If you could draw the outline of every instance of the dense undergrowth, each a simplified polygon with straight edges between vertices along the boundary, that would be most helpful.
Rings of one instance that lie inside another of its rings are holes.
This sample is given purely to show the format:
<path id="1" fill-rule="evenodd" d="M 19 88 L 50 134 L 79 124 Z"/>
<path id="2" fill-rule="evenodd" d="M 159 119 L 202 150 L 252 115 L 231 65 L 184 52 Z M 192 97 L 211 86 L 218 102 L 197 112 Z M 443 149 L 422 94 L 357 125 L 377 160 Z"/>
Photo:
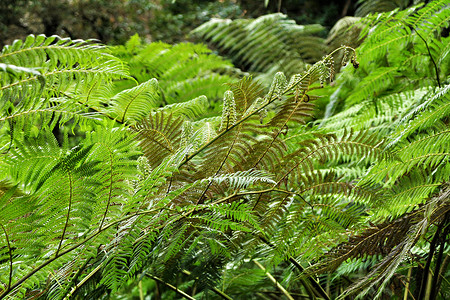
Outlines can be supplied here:
<path id="1" fill-rule="evenodd" d="M 449 297 L 448 264 L 450 145 L 449 117 L 450 113 L 450 38 L 443 33 L 450 19 L 447 1 L 433 1 L 428 4 L 347 21 L 350 29 L 332 31 L 336 34 L 326 41 L 315 36 L 317 28 L 301 27 L 279 14 L 243 21 L 211 21 L 196 30 L 238 65 L 250 65 L 253 78 L 201 44 L 142 43 L 136 35 L 123 46 L 108 47 L 89 41 L 33 36 L 4 47 L 0 55 L 0 175 L 0 299 L 182 299 L 301 299 L 376 298 L 445 299 Z M 361 40 L 352 45 L 327 50 L 327 46 L 353 35 L 361 31 Z M 301 33 L 310 38 L 292 39 Z"/>

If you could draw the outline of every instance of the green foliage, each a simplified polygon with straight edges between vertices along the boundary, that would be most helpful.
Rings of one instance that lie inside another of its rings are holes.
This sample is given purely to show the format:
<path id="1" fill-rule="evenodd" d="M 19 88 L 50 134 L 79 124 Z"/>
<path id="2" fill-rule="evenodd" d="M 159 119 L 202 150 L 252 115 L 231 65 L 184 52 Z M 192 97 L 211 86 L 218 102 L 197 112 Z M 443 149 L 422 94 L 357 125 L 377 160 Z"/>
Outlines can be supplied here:
<path id="1" fill-rule="evenodd" d="M 0 298 L 95 299 L 121 297 L 118 293 L 143 292 L 164 298 L 217 298 L 300 297 L 333 299 L 356 295 L 367 298 L 404 297 L 390 284 L 404 274 L 410 283 L 404 290 L 418 299 L 437 297 L 445 288 L 442 278 L 449 272 L 443 267 L 448 258 L 449 182 L 448 38 L 440 34 L 450 18 L 444 1 L 433 1 L 427 5 L 365 18 L 364 41 L 356 51 L 344 45 L 287 79 L 283 73 L 274 73 L 271 85 L 260 84 L 248 76 L 235 81 L 232 75 L 240 72 L 201 45 L 152 43 L 144 46 L 136 36 L 123 46 L 110 49 L 89 41 L 73 41 L 56 37 L 32 36 L 4 48 L 0 56 L 0 152 Z M 339 55 L 352 62 L 337 75 L 325 120 L 313 120 L 319 95 L 318 90 L 334 77 Z M 283 23 L 287 29 L 294 26 L 279 14 L 260 19 Z M 257 20 L 246 20 L 245 28 L 259 29 Z M 351 276 L 348 283 L 343 277 L 359 269 L 362 277 Z M 215 83 L 203 89 L 195 90 L 205 82 Z M 269 65 L 273 58 L 260 56 Z M 337 269 L 336 276 L 323 274 Z M 419 279 L 411 281 L 413 271 Z"/>
<path id="2" fill-rule="evenodd" d="M 219 111 L 218 101 L 226 90 L 226 85 L 234 80 L 233 77 L 240 72 L 233 67 L 231 63 L 214 54 L 205 46 L 201 44 L 181 43 L 173 46 L 162 42 L 156 42 L 148 44 L 143 44 L 140 38 L 136 34 L 123 46 L 114 46 L 113 53 L 127 63 L 130 67 L 130 75 L 134 78 L 114 83 L 118 92 L 135 86 L 135 81 L 141 84 L 157 78 L 160 87 L 154 92 L 159 95 L 155 96 L 155 107 L 162 106 L 164 110 L 179 111 L 182 106 L 183 111 L 187 111 L 189 106 L 192 113 L 188 113 L 192 121 L 207 114 L 213 115 Z M 203 96 L 210 100 L 206 105 Z M 188 100 L 193 100 L 190 105 Z M 199 111 L 198 109 L 206 110 L 208 111 Z"/>
<path id="3" fill-rule="evenodd" d="M 332 116 L 320 121 L 323 130 L 337 130 L 350 127 L 356 130 L 370 130 L 374 132 L 381 132 L 385 135 L 386 149 L 392 150 L 393 159 L 384 159 L 373 165 L 359 182 L 359 186 L 374 186 L 384 189 L 384 197 L 367 203 L 374 208 L 369 220 L 379 225 L 369 228 L 360 235 L 353 237 L 330 252 L 321 264 L 316 267 L 332 270 L 346 259 L 378 254 L 384 255 L 383 259 L 360 281 L 351 286 L 343 296 L 360 291 L 365 295 L 375 289 L 377 298 L 381 296 L 387 284 L 393 277 L 412 248 L 427 233 L 439 239 L 439 231 L 434 233 L 431 219 L 436 218 L 438 226 L 448 226 L 448 215 L 444 216 L 448 209 L 448 201 L 446 184 L 449 180 L 448 157 L 448 99 L 449 63 L 446 52 L 449 37 L 441 36 L 442 29 L 449 25 L 450 17 L 446 1 L 434 1 L 425 6 L 413 7 L 404 11 L 386 13 L 366 18 L 365 40 L 358 49 L 360 67 L 356 72 L 348 66 L 337 80 L 337 86 L 329 105 L 329 111 L 341 110 Z M 417 283 L 415 298 L 425 289 L 426 283 Z M 427 259 L 433 258 L 434 250 L 430 249 Z M 435 270 L 439 271 L 439 265 L 436 261 Z M 321 272 L 313 267 L 310 272 Z M 446 241 L 440 240 L 443 246 Z"/>
<path id="4" fill-rule="evenodd" d="M 270 77 L 266 78 L 267 82 L 276 72 L 281 71 L 290 76 L 299 73 L 307 68 L 308 64 L 318 61 L 326 53 L 322 38 L 318 35 L 325 30 L 319 24 L 309 25 L 298 25 L 292 20 L 288 19 L 286 15 L 277 13 L 262 16 L 255 19 L 239 19 L 233 20 L 213 19 L 196 28 L 192 33 L 203 37 L 209 40 L 223 52 L 233 59 L 234 63 L 245 67 L 254 72 L 268 73 Z"/>

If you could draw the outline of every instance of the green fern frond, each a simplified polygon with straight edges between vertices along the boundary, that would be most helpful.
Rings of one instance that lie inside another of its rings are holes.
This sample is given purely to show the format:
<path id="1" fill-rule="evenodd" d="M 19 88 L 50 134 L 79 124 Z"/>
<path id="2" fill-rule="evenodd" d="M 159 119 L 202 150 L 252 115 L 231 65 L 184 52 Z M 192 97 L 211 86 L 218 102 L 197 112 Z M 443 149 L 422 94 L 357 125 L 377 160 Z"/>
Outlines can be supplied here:
<path id="1" fill-rule="evenodd" d="M 123 77 L 127 75 L 120 62 L 113 56 L 107 53 L 104 46 L 79 40 L 62 39 L 56 36 L 48 37 L 41 35 L 36 37 L 31 35 L 23 42 L 17 39 L 13 45 L 4 47 L 0 56 L 0 62 L 7 64 L 30 68 L 37 68 L 42 75 L 27 76 L 26 74 L 15 80 L 10 79 L 8 85 L 2 78 L 2 91 L 12 88 L 19 88 L 22 93 L 29 93 L 31 99 L 37 96 L 36 91 L 38 91 L 43 79 L 45 79 L 47 87 L 53 87 L 47 91 L 56 94 L 63 92 L 70 86 L 74 84 L 80 85 L 90 78 L 104 76 L 109 79 Z M 75 83 L 72 79 L 72 77 L 78 79 Z"/>
<path id="2" fill-rule="evenodd" d="M 207 112 L 206 110 L 209 104 L 207 97 L 202 95 L 196 98 L 183 102 L 170 104 L 158 109 L 158 111 L 162 111 L 169 114 L 176 116 L 182 115 L 189 120 L 193 121 L 198 119 L 199 117 L 204 116 Z"/>
<path id="3" fill-rule="evenodd" d="M 136 87 L 122 91 L 111 98 L 109 111 L 112 117 L 122 123 L 126 122 L 132 124 L 140 121 L 149 115 L 151 110 L 155 108 L 159 97 L 158 93 L 159 87 L 156 79 L 151 79 L 136 86 Z"/>
<path id="4" fill-rule="evenodd" d="M 372 96 L 368 96 L 369 99 L 354 104 L 343 111 L 338 113 L 333 116 L 321 120 L 320 126 L 333 131 L 341 131 L 345 128 L 352 128 L 355 130 L 367 130 L 381 134 L 387 134 L 392 132 L 398 128 L 398 124 L 400 117 L 408 108 L 413 107 L 415 103 L 419 102 L 430 90 L 423 88 L 415 90 L 384 96 L 373 99 Z"/>
<path id="5" fill-rule="evenodd" d="M 375 220 L 379 219 L 394 218 L 398 217 L 415 209 L 421 204 L 442 186 L 442 183 L 432 178 L 427 178 L 427 173 L 418 171 L 416 172 L 412 172 L 398 180 L 395 187 L 385 196 L 385 200 L 383 202 L 383 208 L 378 211 L 372 216 Z"/>
<path id="6" fill-rule="evenodd" d="M 233 77 L 236 71 L 229 62 L 214 54 L 205 45 L 188 43 L 181 43 L 173 46 L 162 42 L 155 42 L 145 45 L 136 36 L 132 39 L 137 40 L 137 44 L 130 48 L 122 46 L 113 48 L 113 53 L 125 61 L 128 62 L 132 71 L 131 75 L 141 84 L 155 77 L 159 82 L 161 97 L 160 101 L 164 104 L 171 104 L 183 102 L 203 95 L 211 100 L 219 98 L 226 89 L 225 84 L 233 81 Z M 119 91 L 134 86 L 133 82 L 129 80 L 116 83 L 116 87 Z"/>
<path id="7" fill-rule="evenodd" d="M 362 17 L 366 16 L 370 14 L 382 12 L 389 12 L 398 9 L 405 9 L 409 5 L 409 1 L 399 0 L 394 1 L 382 0 L 358 0 L 357 4 L 357 8 L 355 12 L 355 16 Z"/>
<path id="8" fill-rule="evenodd" d="M 447 85 L 442 88 L 428 94 L 427 100 L 422 102 L 419 104 L 412 107 L 399 122 L 399 125 L 402 125 L 393 136 L 395 142 L 402 140 L 410 136 L 415 132 L 429 129 L 434 127 L 442 119 L 450 115 L 450 85 Z M 414 120 L 410 119 L 414 117 Z"/>
<path id="9" fill-rule="evenodd" d="M 399 148 L 395 153 L 398 161 L 389 163 L 385 161 L 382 161 L 371 169 L 366 176 L 362 179 L 361 184 L 366 184 L 370 182 L 374 182 L 378 184 L 384 183 L 390 185 L 394 183 L 400 177 L 412 171 L 421 169 L 429 171 L 434 170 L 436 171 L 445 167 L 447 163 L 449 155 L 448 150 L 449 140 L 448 127 L 443 129 L 426 135 L 420 136 L 417 139 L 410 142 L 405 142 L 403 147 Z M 448 180 L 444 177 L 438 180 L 445 181 Z"/>
<path id="10" fill-rule="evenodd" d="M 160 82 L 161 84 L 165 83 L 165 90 L 164 97 L 168 104 L 178 103 L 202 96 L 206 96 L 210 101 L 220 99 L 220 98 L 226 90 L 226 84 L 235 80 L 232 77 L 225 75 L 212 74 L 207 76 L 198 76 L 194 78 L 189 78 L 184 80 L 168 82 L 169 83 Z M 210 104 L 210 109 L 217 111 L 217 106 L 214 102 Z"/>
<path id="11" fill-rule="evenodd" d="M 298 192 L 304 196 L 309 195 L 315 197 L 335 195 L 341 195 L 346 197 L 349 199 L 364 199 L 368 201 L 376 197 L 376 194 L 368 190 L 357 187 L 350 183 L 342 180 L 341 178 L 337 177 L 335 173 L 316 172 L 315 173 L 300 175 L 298 179 L 297 179 L 301 185 Z"/>
<path id="12" fill-rule="evenodd" d="M 226 20 L 214 19 L 202 25 L 193 31 L 193 33 L 209 39 L 220 48 L 230 53 L 234 59 L 242 64 L 249 65 L 250 70 L 257 72 L 266 72 L 274 66 L 278 67 L 278 71 L 282 71 L 290 75 L 297 73 L 305 69 L 305 63 L 311 63 L 319 60 L 324 52 L 324 48 L 322 40 L 315 35 L 323 30 L 321 26 L 317 25 L 298 25 L 291 20 L 286 19 L 286 16 L 282 14 L 269 14 L 253 20 Z"/>
<path id="13" fill-rule="evenodd" d="M 356 92 L 351 95 L 346 101 L 346 105 L 352 106 L 363 101 L 364 100 L 369 99 L 375 95 L 383 94 L 383 92 L 391 86 L 394 80 L 394 77 L 398 75 L 397 68 L 393 67 L 394 68 L 378 68 L 363 79 L 356 87 Z"/>
<path id="14" fill-rule="evenodd" d="M 10 139 L 7 148 L 11 147 L 14 140 L 23 140 L 22 131 L 27 135 L 36 135 L 47 126 L 53 130 L 58 122 L 62 125 L 73 123 L 68 128 L 73 129 L 80 122 L 84 126 L 99 119 L 98 114 L 89 112 L 84 102 L 87 98 L 83 91 L 92 90 L 91 81 L 102 82 L 103 85 L 108 86 L 112 79 L 127 77 L 127 70 L 119 60 L 107 52 L 106 47 L 87 41 L 64 39 L 55 36 L 47 38 L 42 36 L 29 36 L 24 42 L 16 41 L 10 46 L 4 48 L 0 56 L 0 63 L 9 66 L 5 72 L 0 72 L 0 81 L 3 85 L 0 89 L 0 96 L 3 101 L 0 107 L 1 126 L 8 125 Z M 21 72 L 8 73 L 12 66 L 20 67 Z M 23 70 L 36 70 L 36 72 L 26 71 Z M 2 146 L 6 146 L 5 140 Z"/>

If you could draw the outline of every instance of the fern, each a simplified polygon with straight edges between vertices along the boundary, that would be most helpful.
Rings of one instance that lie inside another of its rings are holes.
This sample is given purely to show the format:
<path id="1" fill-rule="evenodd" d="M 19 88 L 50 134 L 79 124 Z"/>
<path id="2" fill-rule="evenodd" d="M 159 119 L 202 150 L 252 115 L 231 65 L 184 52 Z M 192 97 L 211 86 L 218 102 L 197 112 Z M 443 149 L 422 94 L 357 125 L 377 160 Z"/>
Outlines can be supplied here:
<path id="1" fill-rule="evenodd" d="M 123 123 L 126 121 L 129 123 L 141 121 L 145 117 L 146 117 L 157 104 L 158 94 L 157 95 L 158 87 L 158 83 L 154 78 L 133 88 L 125 90 L 115 95 L 110 101 L 110 115 Z"/>
<path id="2" fill-rule="evenodd" d="M 193 34 L 202 36 L 211 41 L 224 51 L 226 51 L 233 59 L 237 64 L 248 66 L 251 71 L 256 72 L 269 72 L 271 77 L 278 71 L 282 71 L 289 76 L 296 74 L 306 69 L 307 64 L 318 61 L 325 52 L 322 40 L 316 35 L 324 29 L 318 25 L 298 25 L 283 14 L 269 14 L 253 20 L 249 19 L 229 20 L 214 19 L 202 25 L 193 31 Z"/>
<path id="3" fill-rule="evenodd" d="M 344 284 L 326 292 L 327 277 L 320 274 L 337 268 L 346 261 L 376 255 L 380 262 L 339 297 L 359 292 L 370 297 L 379 297 L 415 245 L 423 245 L 433 235 L 435 248 L 429 246 L 428 270 L 437 246 L 444 247 L 448 208 L 448 112 L 446 108 L 448 84 L 446 39 L 438 36 L 448 17 L 441 0 L 424 6 L 363 19 L 376 25 L 363 42 L 357 54 L 353 48 L 342 46 L 307 67 L 315 58 L 303 52 L 302 69 L 270 75 L 273 84 L 260 84 L 249 76 L 225 86 L 221 85 L 237 70 L 201 45 L 152 43 L 144 46 L 135 36 L 126 46 L 109 49 L 91 42 L 32 37 L 3 50 L 0 60 L 3 104 L 0 109 L 2 155 L 0 161 L 0 208 L 7 213 L 0 215 L 0 298 L 108 298 L 135 280 L 154 280 L 163 292 L 199 297 L 213 292 L 224 298 L 256 295 L 265 283 L 268 293 L 301 294 L 308 297 L 337 298 Z M 212 37 L 257 71 L 275 70 L 273 60 L 277 47 L 285 47 L 278 53 L 299 55 L 288 33 L 298 34 L 306 30 L 277 13 L 254 20 L 231 21 L 229 28 L 216 20 L 197 30 L 212 30 Z M 345 54 L 351 63 L 337 79 L 335 95 L 346 103 L 334 110 L 338 113 L 314 126 L 315 105 L 322 94 L 317 91 L 335 76 L 336 57 Z M 251 52 L 253 45 L 265 42 L 264 36 L 274 45 Z M 256 44 L 245 40 L 249 32 L 256 33 Z M 412 55 L 403 61 L 399 56 L 402 50 Z M 57 76 L 61 76 L 61 86 L 55 86 Z M 267 278 L 276 285 L 267 287 Z M 433 62 L 440 61 L 437 72 Z"/>
<path id="4" fill-rule="evenodd" d="M 183 43 L 172 46 L 168 44 L 160 42 L 155 42 L 147 45 L 143 44 L 137 35 L 131 38 L 125 46 L 118 46 L 113 49 L 113 53 L 129 64 L 132 71 L 131 75 L 141 84 L 155 78 L 159 81 L 159 97 L 155 97 L 159 105 L 181 103 L 204 95 L 211 101 L 220 98 L 226 89 L 225 84 L 231 82 L 235 73 L 240 72 L 233 68 L 231 64 L 220 57 L 211 53 L 211 50 L 200 44 Z M 130 88 L 134 86 L 134 82 L 130 80 L 120 82 L 116 83 L 116 87 L 119 91 Z"/>

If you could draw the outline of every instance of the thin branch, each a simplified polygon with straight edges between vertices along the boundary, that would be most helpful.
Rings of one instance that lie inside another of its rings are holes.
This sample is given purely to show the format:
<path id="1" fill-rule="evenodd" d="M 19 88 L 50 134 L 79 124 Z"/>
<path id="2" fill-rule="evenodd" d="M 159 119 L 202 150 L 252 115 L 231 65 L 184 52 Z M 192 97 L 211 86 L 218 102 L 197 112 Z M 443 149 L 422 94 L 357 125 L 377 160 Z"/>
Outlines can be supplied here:
<path id="1" fill-rule="evenodd" d="M 326 298 L 324 299 L 330 300 L 329 296 L 328 295 L 323 289 L 319 283 L 311 277 L 307 277 L 312 286 L 314 292 L 321 297 Z M 293 257 L 289 257 L 289 261 L 301 272 L 305 271 L 304 270 L 304 269 Z M 262 236 L 258 236 L 260 240 L 264 242 L 266 244 L 273 249 L 276 247 L 272 244 L 272 243 Z M 308 291 L 307 283 L 302 280 L 305 287 Z"/>
<path id="2" fill-rule="evenodd" d="M 266 275 L 276 286 L 289 300 L 294 300 L 294 299 L 289 293 L 274 277 L 265 269 L 263 265 L 260 264 L 257 260 L 253 259 L 253 261 L 260 269 L 264 271 Z"/>
<path id="3" fill-rule="evenodd" d="M 439 224 L 433 237 L 433 239 L 430 244 L 428 256 L 425 266 L 422 272 L 423 274 L 422 280 L 419 284 L 419 288 L 418 299 L 423 299 L 425 295 L 428 283 L 428 279 L 430 275 L 430 271 L 431 261 L 434 255 L 434 253 L 436 249 L 436 244 L 440 235 L 440 233 L 442 229 L 442 224 L 443 223 Z"/>
<path id="4" fill-rule="evenodd" d="M 10 263 L 9 274 L 7 289 L 7 290 L 10 289 L 12 280 L 13 261 L 12 258 L 12 250 L 9 239 L 6 229 L 3 224 L 0 224 L 2 228 L 5 233 L 5 235 L 7 243 L 9 258 Z"/>
<path id="5" fill-rule="evenodd" d="M 145 275 L 156 281 L 163 284 L 183 297 L 190 300 L 194 300 L 196 299 L 192 297 L 186 293 L 180 290 L 176 287 L 170 284 L 155 276 L 148 274 Z"/>
<path id="6" fill-rule="evenodd" d="M 426 41 L 419 33 L 417 30 L 416 33 L 422 40 L 424 42 L 428 52 L 430 58 L 433 64 L 435 70 L 437 82 L 440 89 L 441 88 L 440 77 L 438 68 L 436 63 L 432 55 L 427 42 Z"/>
<path id="7" fill-rule="evenodd" d="M 444 231 L 441 236 L 440 242 L 440 246 L 437 258 L 435 262 L 435 268 L 434 275 L 432 279 L 431 290 L 431 295 L 429 299 L 430 300 L 435 300 L 439 291 L 440 287 L 438 284 L 440 276 L 444 276 L 445 274 L 446 273 L 441 273 L 441 268 L 442 264 L 446 238 L 449 233 L 450 229 L 450 223 L 448 222 L 450 215 L 448 212 L 442 223 L 443 223 L 445 228 Z"/>
<path id="8" fill-rule="evenodd" d="M 71 210 L 73 194 L 73 188 L 72 175 L 70 171 L 68 172 L 69 184 L 69 204 L 66 219 L 61 237 L 58 247 L 55 253 L 55 257 L 58 257 L 59 252 L 62 246 L 67 228 L 69 223 Z"/>
<path id="9" fill-rule="evenodd" d="M 220 290 L 215 287 L 211 287 L 212 291 L 224 299 L 228 300 L 232 300 L 232 298 Z M 186 270 L 182 270 L 183 273 L 189 276 L 193 275 L 192 274 L 192 273 Z"/>
<path id="10" fill-rule="evenodd" d="M 99 227 L 99 231 L 101 230 L 105 220 L 108 213 L 111 202 L 113 190 L 113 174 L 114 176 L 113 167 L 113 162 L 112 149 L 108 146 L 110 145 L 101 145 L 105 148 L 107 148 L 109 154 L 110 160 L 110 179 L 109 186 L 108 199 L 104 214 L 103 215 L 102 220 Z"/>

